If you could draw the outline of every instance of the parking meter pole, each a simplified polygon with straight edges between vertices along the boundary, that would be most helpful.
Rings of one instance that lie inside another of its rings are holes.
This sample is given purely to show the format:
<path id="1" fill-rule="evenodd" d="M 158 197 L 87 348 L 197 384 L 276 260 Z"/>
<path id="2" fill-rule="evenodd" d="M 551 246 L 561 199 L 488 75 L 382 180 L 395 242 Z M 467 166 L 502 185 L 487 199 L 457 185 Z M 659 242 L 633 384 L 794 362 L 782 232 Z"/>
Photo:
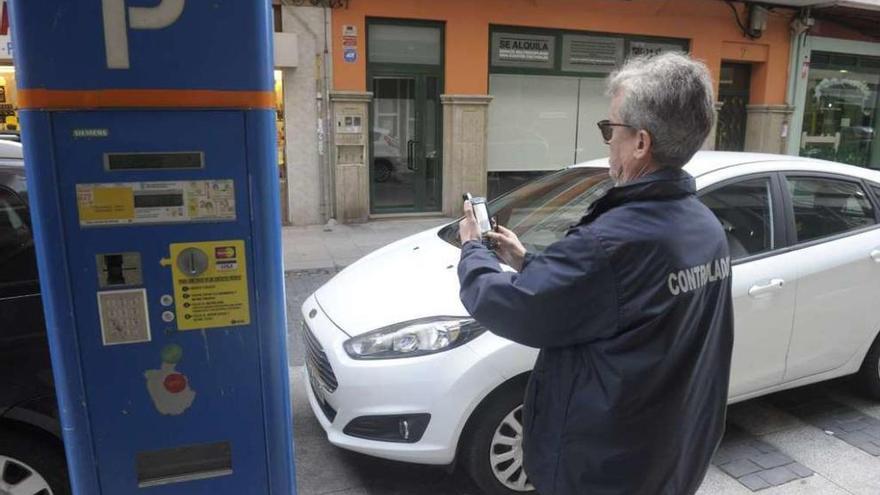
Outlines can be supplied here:
<path id="1" fill-rule="evenodd" d="M 141 494 L 146 488 L 162 494 L 295 494 L 291 412 L 286 349 L 286 322 L 280 237 L 280 205 L 275 148 L 271 10 L 268 2 L 204 2 L 192 0 L 39 0 L 10 0 L 23 137 L 42 292 L 72 491 L 82 495 Z"/>

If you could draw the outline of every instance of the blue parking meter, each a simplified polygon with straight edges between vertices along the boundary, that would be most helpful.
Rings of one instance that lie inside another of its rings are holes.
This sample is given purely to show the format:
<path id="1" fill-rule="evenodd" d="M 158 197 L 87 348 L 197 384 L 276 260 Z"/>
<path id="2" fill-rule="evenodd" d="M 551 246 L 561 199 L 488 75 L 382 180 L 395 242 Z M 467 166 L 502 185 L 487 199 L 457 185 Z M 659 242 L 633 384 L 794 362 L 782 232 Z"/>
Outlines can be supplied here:
<path id="1" fill-rule="evenodd" d="M 272 66 L 272 17 L 268 1 L 215 0 L 11 0 L 23 139 L 44 303 L 65 444 L 75 494 L 290 494 L 295 492 L 287 360 Z"/>

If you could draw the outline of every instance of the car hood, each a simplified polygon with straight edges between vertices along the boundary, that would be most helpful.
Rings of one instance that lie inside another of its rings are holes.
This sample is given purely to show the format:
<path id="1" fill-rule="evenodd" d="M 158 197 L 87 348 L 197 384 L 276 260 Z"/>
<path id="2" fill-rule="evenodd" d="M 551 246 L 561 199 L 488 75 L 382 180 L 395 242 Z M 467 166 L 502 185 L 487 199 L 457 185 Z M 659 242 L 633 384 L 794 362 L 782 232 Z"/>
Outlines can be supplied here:
<path id="1" fill-rule="evenodd" d="M 464 316 L 468 314 L 459 299 L 459 284 L 456 272 L 461 250 L 441 239 L 437 234 L 440 228 L 433 229 L 402 239 L 369 254 L 346 268 L 329 281 L 315 293 L 316 300 L 329 318 L 343 331 L 350 336 L 355 336 L 393 324 L 430 316 Z"/>

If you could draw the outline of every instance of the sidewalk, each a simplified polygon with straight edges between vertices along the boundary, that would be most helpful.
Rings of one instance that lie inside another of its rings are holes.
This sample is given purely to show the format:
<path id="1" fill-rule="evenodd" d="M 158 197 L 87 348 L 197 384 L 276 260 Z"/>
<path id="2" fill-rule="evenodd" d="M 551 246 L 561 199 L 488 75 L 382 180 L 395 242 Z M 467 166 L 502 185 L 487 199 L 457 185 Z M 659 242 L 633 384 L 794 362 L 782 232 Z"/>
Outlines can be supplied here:
<path id="1" fill-rule="evenodd" d="M 283 227 L 282 232 L 283 254 L 285 271 L 296 271 L 327 268 L 340 268 L 348 265 L 369 253 L 392 242 L 428 229 L 448 223 L 456 219 L 438 216 L 437 217 L 387 220 L 376 220 L 361 224 L 340 224 L 330 227 L 321 225 L 301 227 Z"/>

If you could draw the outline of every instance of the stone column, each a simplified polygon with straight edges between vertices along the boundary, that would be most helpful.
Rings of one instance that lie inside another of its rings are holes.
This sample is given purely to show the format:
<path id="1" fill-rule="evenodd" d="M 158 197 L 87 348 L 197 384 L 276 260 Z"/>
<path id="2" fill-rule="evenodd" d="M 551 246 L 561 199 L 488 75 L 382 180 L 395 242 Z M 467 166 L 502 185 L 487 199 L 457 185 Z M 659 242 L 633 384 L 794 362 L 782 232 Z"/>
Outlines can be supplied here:
<path id="1" fill-rule="evenodd" d="M 368 133 L 369 105 L 372 99 L 372 93 L 362 92 L 336 91 L 330 94 L 331 106 L 331 126 L 333 130 L 330 151 L 333 159 L 336 211 L 336 220 L 343 223 L 362 223 L 368 220 L 370 208 L 369 175 L 367 164 L 369 157 L 369 142 Z M 344 114 L 361 116 L 361 134 L 344 134 L 337 132 L 337 124 L 338 116 Z"/>
<path id="2" fill-rule="evenodd" d="M 440 95 L 443 106 L 443 213 L 447 216 L 457 216 L 461 214 L 462 202 L 461 196 L 465 192 L 470 192 L 474 195 L 486 196 L 487 192 L 487 160 L 488 106 L 493 97 L 486 95 Z"/>
<path id="3" fill-rule="evenodd" d="M 297 67 L 283 69 L 284 123 L 287 191 L 281 192 L 288 205 L 287 223 L 294 225 L 307 225 L 323 223 L 324 192 L 322 188 L 328 175 L 319 152 L 319 137 L 316 131 L 319 114 L 315 103 L 318 96 L 315 81 L 320 78 L 318 62 L 323 45 L 323 38 L 314 35 L 323 29 L 323 9 L 312 7 L 301 7 L 283 6 L 282 11 L 282 22 L 285 33 L 295 33 L 297 44 L 285 48 L 296 51 L 298 59 Z"/>
<path id="4" fill-rule="evenodd" d="M 717 130 L 719 118 L 719 114 L 725 103 L 721 101 L 717 101 L 715 104 L 715 116 L 711 130 L 701 149 L 706 150 L 715 150 Z"/>
<path id="5" fill-rule="evenodd" d="M 747 111 L 746 134 L 744 151 L 780 154 L 785 154 L 786 138 L 783 137 L 783 131 L 790 122 L 794 108 L 786 105 L 747 105 Z"/>

